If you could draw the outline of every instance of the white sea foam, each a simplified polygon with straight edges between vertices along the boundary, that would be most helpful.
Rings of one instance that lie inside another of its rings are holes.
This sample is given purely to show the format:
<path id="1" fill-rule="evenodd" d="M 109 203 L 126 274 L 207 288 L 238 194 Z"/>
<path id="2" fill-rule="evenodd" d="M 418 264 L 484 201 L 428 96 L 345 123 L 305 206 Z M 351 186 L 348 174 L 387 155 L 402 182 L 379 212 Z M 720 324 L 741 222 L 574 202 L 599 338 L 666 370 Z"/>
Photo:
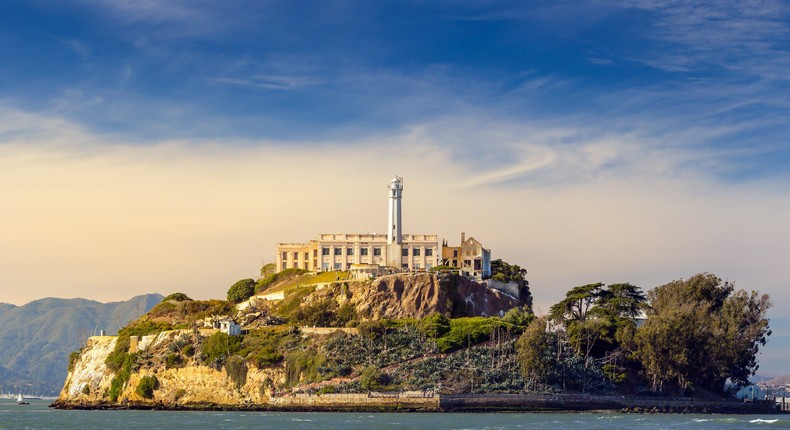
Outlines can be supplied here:
<path id="1" fill-rule="evenodd" d="M 748 421 L 751 423 L 772 424 L 775 423 L 779 421 L 778 419 L 767 419 L 769 420 L 763 419 L 758 419 L 760 418 L 752 420 Z"/>

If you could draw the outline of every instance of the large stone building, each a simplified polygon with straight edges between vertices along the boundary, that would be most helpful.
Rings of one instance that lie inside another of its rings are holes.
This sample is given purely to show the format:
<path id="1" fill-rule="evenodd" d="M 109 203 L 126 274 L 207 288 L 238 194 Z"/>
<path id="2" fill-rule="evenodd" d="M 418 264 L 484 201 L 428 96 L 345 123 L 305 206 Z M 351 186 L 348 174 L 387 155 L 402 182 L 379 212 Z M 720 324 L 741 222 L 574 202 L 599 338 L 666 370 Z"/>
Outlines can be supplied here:
<path id="1" fill-rule="evenodd" d="M 299 268 L 311 271 L 349 270 L 352 265 L 375 265 L 397 269 L 416 270 L 428 269 L 445 263 L 449 265 L 454 262 L 465 275 L 481 278 L 490 277 L 490 251 L 484 249 L 474 238 L 467 246 L 463 240 L 461 247 L 451 248 L 448 255 L 453 255 L 453 250 L 460 251 L 464 258 L 445 258 L 445 253 L 437 235 L 433 234 L 402 234 L 402 206 L 403 179 L 396 176 L 388 185 L 388 219 L 387 234 L 344 234 L 340 233 L 320 234 L 318 239 L 305 243 L 277 243 L 276 265 L 278 270 L 290 268 Z M 477 259 L 464 252 L 479 251 L 481 258 Z"/>

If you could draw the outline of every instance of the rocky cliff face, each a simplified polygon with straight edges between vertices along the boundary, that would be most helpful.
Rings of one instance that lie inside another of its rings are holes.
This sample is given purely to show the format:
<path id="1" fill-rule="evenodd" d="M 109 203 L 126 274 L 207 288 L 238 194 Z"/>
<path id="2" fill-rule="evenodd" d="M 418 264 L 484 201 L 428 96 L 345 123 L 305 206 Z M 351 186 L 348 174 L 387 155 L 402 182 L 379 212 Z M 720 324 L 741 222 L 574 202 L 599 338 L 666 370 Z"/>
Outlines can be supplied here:
<path id="1" fill-rule="evenodd" d="M 178 338 L 193 335 L 192 330 L 175 330 L 142 337 L 132 351 L 140 354 L 142 364 L 132 371 L 115 403 L 109 397 L 112 381 L 116 374 L 108 369 L 105 362 L 115 347 L 117 336 L 92 337 L 68 373 L 64 386 L 55 404 L 59 407 L 111 407 L 123 405 L 177 408 L 229 407 L 236 408 L 251 404 L 267 405 L 271 392 L 270 388 L 274 381 L 280 382 L 285 377 L 281 366 L 263 369 L 244 363 L 247 369 L 244 385 L 237 386 L 225 370 L 219 370 L 192 360 L 171 369 L 162 359 L 166 354 L 166 346 Z M 158 384 L 151 398 L 143 397 L 136 391 L 143 377 L 155 377 Z"/>
<path id="2" fill-rule="evenodd" d="M 439 275 L 427 273 L 398 274 L 379 277 L 369 282 L 349 283 L 347 291 L 348 301 L 355 309 L 357 315 L 369 320 L 413 318 L 421 318 L 436 313 L 450 315 L 454 317 L 471 316 L 495 316 L 521 304 L 518 299 L 503 292 L 489 288 L 484 284 L 462 277 L 450 275 Z M 333 293 L 327 291 L 322 294 L 329 295 Z M 322 295 L 320 290 L 318 296 Z"/>

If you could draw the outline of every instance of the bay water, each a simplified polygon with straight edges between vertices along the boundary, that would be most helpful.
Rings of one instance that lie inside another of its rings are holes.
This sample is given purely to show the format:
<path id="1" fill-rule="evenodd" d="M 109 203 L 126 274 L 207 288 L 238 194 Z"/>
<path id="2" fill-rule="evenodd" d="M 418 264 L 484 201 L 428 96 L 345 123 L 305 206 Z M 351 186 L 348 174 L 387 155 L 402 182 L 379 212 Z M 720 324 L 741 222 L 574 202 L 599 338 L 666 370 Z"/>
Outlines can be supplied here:
<path id="1" fill-rule="evenodd" d="M 284 429 L 317 429 L 328 430 L 387 429 L 472 430 L 524 429 L 548 430 L 575 429 L 591 430 L 602 429 L 790 429 L 790 415 L 726 415 L 582 413 L 332 413 L 320 413 L 180 411 L 98 411 L 56 410 L 48 407 L 49 400 L 30 400 L 31 405 L 17 405 L 14 400 L 2 399 L 0 403 L 0 429 L 118 429 L 122 430 L 181 429 L 187 430 L 212 429 Z"/>

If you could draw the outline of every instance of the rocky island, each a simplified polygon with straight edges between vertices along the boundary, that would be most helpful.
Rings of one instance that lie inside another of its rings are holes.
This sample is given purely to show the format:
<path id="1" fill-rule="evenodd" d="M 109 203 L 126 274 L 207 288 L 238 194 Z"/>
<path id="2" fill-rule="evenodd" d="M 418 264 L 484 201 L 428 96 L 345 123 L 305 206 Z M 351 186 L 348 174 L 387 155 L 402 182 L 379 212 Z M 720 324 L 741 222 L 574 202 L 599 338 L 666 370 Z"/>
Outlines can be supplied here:
<path id="1" fill-rule="evenodd" d="M 601 409 L 642 411 L 763 412 L 775 410 L 771 403 L 745 403 L 726 396 L 725 379 L 737 383 L 757 366 L 752 355 L 767 336 L 767 298 L 738 291 L 707 273 L 661 286 L 646 296 L 629 284 L 592 284 L 572 289 L 565 300 L 552 307 L 552 316 L 537 318 L 531 312 L 529 287 L 516 276 L 507 278 L 508 287 L 469 279 L 449 270 L 386 275 L 370 279 L 353 279 L 348 272 L 314 273 L 292 268 L 257 280 L 241 280 L 228 291 L 228 300 L 195 301 L 182 294 L 172 294 L 138 320 L 121 330 L 118 336 L 92 337 L 83 349 L 71 355 L 69 373 L 55 408 L 247 409 L 252 410 L 390 410 L 413 411 L 472 410 L 578 410 Z M 717 319 L 721 327 L 705 326 L 712 332 L 703 334 L 698 324 L 687 339 L 705 347 L 709 360 L 680 365 L 672 361 L 676 353 L 699 353 L 683 342 L 684 324 L 692 316 Z M 666 349 L 651 355 L 651 348 L 671 348 L 661 335 L 670 326 L 677 351 Z M 663 312 L 672 296 L 684 300 L 689 314 L 682 315 L 682 307 Z M 494 266 L 501 273 L 523 273 L 523 269 L 498 261 Z M 726 357 L 715 349 L 704 341 L 726 344 Z M 639 309 L 646 309 L 647 321 L 638 321 Z M 723 319 L 715 315 L 720 311 L 729 315 Z"/>

